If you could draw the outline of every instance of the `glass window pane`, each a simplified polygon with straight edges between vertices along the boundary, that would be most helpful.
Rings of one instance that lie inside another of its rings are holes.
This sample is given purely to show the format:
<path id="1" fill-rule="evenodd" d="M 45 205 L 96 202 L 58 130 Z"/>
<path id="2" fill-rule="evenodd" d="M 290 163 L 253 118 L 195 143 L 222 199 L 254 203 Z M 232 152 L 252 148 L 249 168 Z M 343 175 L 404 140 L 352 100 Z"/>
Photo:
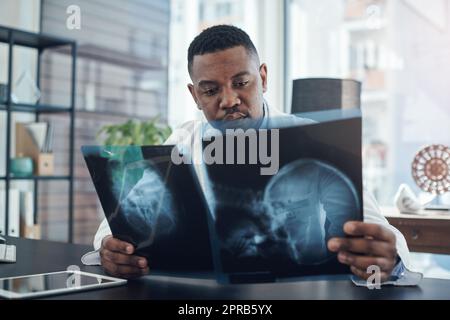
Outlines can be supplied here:
<path id="1" fill-rule="evenodd" d="M 365 186 L 372 191 L 381 203 L 392 205 L 393 196 L 401 183 L 409 183 L 416 193 L 420 191 L 411 177 L 411 164 L 415 154 L 422 146 L 435 143 L 450 145 L 450 98 L 447 85 L 450 80 L 450 64 L 447 59 L 450 49 L 450 37 L 447 22 L 450 10 L 445 1 L 427 2 L 424 8 L 422 1 L 348 0 L 290 0 L 289 6 L 288 78 L 290 84 L 292 79 L 317 77 L 336 78 L 352 78 L 362 82 L 362 94 L 364 169 Z"/>

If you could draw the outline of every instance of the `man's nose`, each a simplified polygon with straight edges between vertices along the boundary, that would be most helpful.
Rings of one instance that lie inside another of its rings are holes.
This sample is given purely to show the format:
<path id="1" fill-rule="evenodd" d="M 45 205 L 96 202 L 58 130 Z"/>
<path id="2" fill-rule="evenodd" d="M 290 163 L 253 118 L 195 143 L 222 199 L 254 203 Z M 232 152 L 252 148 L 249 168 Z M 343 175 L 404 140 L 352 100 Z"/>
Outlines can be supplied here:
<path id="1" fill-rule="evenodd" d="M 241 102 L 238 95 L 235 91 L 230 88 L 227 88 L 222 91 L 222 94 L 220 102 L 220 108 L 223 109 L 229 109 L 234 107 L 240 105 Z"/>

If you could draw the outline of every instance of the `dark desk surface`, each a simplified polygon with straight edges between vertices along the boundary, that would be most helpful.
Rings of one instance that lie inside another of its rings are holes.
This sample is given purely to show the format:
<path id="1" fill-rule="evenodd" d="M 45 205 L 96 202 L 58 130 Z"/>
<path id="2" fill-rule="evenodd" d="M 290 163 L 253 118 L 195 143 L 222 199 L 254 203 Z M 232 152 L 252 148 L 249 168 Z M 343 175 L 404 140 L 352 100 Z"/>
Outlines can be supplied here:
<path id="1" fill-rule="evenodd" d="M 380 290 L 371 290 L 354 286 L 350 280 L 344 280 L 332 277 L 328 280 L 294 282 L 267 284 L 237 285 L 218 285 L 214 280 L 199 280 L 165 277 L 150 276 L 136 280 L 130 281 L 126 286 L 48 297 L 48 299 L 178 299 L 281 299 L 368 299 L 372 300 L 381 299 L 450 299 L 450 280 L 424 279 L 418 287 L 384 287 Z M 40 241 L 16 238 L 8 238 L 8 243 L 17 244 L 17 262 L 13 264 L 0 263 L 0 277 L 14 276 L 26 274 L 66 270 L 69 265 L 78 265 L 82 270 L 95 273 L 103 274 L 101 267 L 87 267 L 81 266 L 80 257 L 92 248 L 89 246 L 68 244 L 46 241 Z"/>

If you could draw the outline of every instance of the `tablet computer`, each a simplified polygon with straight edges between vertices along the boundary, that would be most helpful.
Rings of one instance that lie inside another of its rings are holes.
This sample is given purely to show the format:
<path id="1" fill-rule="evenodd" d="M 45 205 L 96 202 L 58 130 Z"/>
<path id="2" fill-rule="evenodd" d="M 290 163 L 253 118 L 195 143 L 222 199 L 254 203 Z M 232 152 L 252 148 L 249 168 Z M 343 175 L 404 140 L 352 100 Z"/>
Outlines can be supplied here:
<path id="1" fill-rule="evenodd" d="M 127 283 L 128 280 L 116 278 L 74 270 L 28 275 L 4 278 L 0 278 L 0 297 L 11 299 L 17 299 L 32 298 L 50 295 L 72 293 L 84 290 L 88 290 L 104 288 L 122 285 Z"/>

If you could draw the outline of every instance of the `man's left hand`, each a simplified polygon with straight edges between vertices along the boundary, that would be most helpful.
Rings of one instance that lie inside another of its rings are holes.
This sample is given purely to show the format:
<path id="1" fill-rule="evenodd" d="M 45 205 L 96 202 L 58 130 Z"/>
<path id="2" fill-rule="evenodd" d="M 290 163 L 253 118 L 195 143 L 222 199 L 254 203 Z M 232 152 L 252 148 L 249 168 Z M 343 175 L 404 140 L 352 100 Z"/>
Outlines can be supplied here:
<path id="1" fill-rule="evenodd" d="M 378 266 L 381 271 L 381 282 L 388 280 L 396 263 L 397 258 L 396 241 L 395 235 L 392 231 L 385 227 L 377 224 L 373 224 L 355 221 L 351 221 L 344 224 L 344 232 L 348 235 L 356 238 L 333 238 L 328 241 L 328 249 L 333 252 L 338 252 L 338 260 L 342 263 L 350 266 L 351 271 L 357 276 L 366 280 L 373 274 L 367 272 L 368 267 L 372 265 Z"/>

